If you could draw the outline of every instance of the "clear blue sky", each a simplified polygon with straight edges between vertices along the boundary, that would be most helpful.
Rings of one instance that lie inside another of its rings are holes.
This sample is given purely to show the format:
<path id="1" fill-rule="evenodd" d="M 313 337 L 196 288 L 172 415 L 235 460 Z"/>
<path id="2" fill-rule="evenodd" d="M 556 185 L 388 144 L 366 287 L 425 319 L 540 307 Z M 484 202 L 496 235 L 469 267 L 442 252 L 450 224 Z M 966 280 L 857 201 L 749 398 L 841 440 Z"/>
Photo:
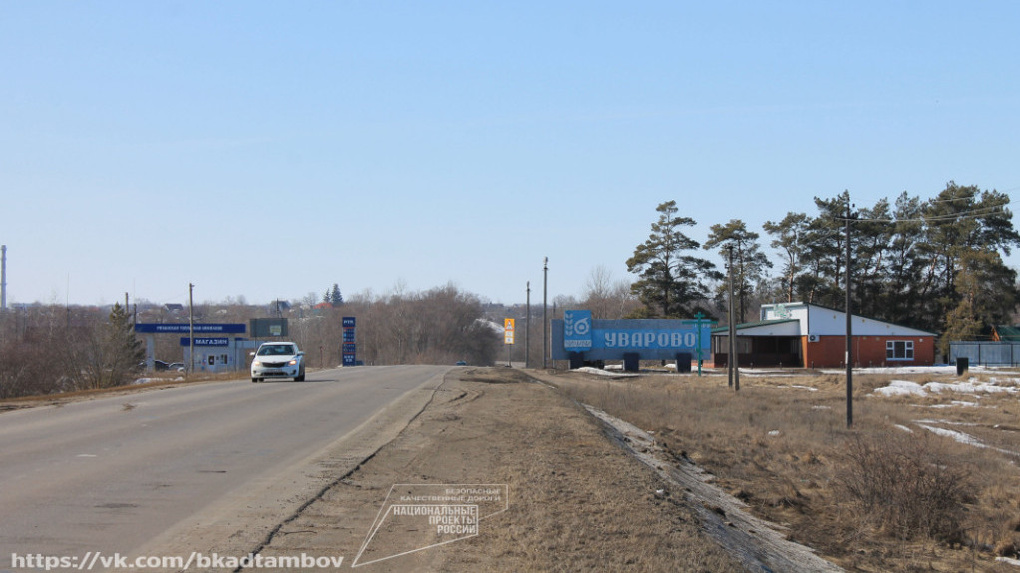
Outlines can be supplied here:
<path id="1" fill-rule="evenodd" d="M 524 302 L 526 281 L 532 282 L 532 301 L 541 300 L 543 257 L 550 257 L 549 295 L 579 295 L 594 266 L 606 265 L 617 279 L 630 279 L 624 262 L 647 237 L 658 203 L 673 199 L 700 224 L 688 233 L 703 243 L 711 225 L 741 218 L 768 243 L 760 225 L 793 211 L 817 214 L 812 197 L 832 198 L 847 188 L 860 206 L 907 191 L 927 200 L 951 181 L 1016 194 L 1020 178 L 1020 2 L 579 2 L 345 2 L 184 2 L 0 0 L 0 242 L 8 246 L 8 303 L 111 303 L 131 296 L 156 302 L 186 302 L 189 281 L 199 302 L 243 296 L 253 303 L 322 293 L 336 281 L 344 294 L 426 289 L 450 283 L 495 302 Z"/>

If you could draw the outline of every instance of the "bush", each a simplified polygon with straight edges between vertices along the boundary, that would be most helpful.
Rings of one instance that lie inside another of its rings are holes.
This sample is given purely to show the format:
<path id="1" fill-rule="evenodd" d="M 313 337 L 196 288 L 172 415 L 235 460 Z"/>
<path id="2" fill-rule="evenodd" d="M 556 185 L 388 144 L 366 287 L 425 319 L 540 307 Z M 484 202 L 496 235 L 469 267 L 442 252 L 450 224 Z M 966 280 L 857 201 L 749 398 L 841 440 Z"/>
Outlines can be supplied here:
<path id="1" fill-rule="evenodd" d="M 961 522 L 968 493 L 968 485 L 965 472 L 940 445 L 940 440 L 929 435 L 887 433 L 875 436 L 854 435 L 845 445 L 846 464 L 837 477 L 837 485 L 850 500 L 860 507 L 859 518 L 876 524 L 890 535 L 905 539 L 921 536 L 952 542 L 961 539 Z"/>

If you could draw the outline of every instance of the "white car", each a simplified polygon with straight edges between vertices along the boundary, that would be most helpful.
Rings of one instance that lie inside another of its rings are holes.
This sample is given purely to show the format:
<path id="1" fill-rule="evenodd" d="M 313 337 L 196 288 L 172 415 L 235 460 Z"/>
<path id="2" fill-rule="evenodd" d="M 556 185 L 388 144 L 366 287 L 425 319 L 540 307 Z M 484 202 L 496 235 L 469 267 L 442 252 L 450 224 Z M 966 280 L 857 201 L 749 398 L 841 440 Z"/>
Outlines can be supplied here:
<path id="1" fill-rule="evenodd" d="M 305 375 L 304 353 L 300 351 L 296 343 L 290 342 L 268 342 L 262 344 L 255 353 L 251 365 L 251 382 L 259 382 L 269 378 L 292 378 L 296 382 L 304 381 Z"/>

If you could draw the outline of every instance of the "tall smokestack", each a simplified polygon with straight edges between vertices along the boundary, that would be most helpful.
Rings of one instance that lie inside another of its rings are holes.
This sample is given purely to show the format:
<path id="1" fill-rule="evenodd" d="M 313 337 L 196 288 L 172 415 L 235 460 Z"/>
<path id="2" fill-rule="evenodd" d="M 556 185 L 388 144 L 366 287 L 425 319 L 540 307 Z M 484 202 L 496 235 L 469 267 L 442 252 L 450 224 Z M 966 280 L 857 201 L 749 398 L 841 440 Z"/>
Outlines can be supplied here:
<path id="1" fill-rule="evenodd" d="M 5 244 L 0 247 L 0 312 L 5 312 L 7 309 L 7 291 L 6 268 L 6 254 L 7 248 Z"/>

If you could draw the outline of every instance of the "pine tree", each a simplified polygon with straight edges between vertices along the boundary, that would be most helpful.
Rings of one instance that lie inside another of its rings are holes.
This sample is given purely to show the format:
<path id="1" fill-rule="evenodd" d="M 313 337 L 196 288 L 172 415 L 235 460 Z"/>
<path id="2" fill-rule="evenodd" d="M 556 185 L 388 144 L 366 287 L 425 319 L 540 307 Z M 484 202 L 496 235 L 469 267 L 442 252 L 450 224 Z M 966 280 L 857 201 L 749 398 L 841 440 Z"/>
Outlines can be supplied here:
<path id="1" fill-rule="evenodd" d="M 727 225 L 712 225 L 710 237 L 703 247 L 707 250 L 718 247 L 721 255 L 728 261 L 728 248 L 733 248 L 734 279 L 738 304 L 737 321 L 746 321 L 749 306 L 748 300 L 754 292 L 755 286 L 762 282 L 772 264 L 761 250 L 758 242 L 759 234 L 748 231 L 744 222 L 740 220 L 731 220 Z M 729 286 L 724 283 L 719 286 L 716 297 L 721 299 Z"/>
<path id="2" fill-rule="evenodd" d="M 629 271 L 642 277 L 632 285 L 632 291 L 652 314 L 657 308 L 659 316 L 667 318 L 693 317 L 695 303 L 707 298 L 706 280 L 719 279 L 723 276 L 715 270 L 715 265 L 709 261 L 684 253 L 699 249 L 701 245 L 681 232 L 681 227 L 697 225 L 691 217 L 677 217 L 678 209 L 674 200 L 659 205 L 656 210 L 660 213 L 659 221 L 651 225 L 652 232 L 647 240 L 636 248 L 633 256 L 626 263 Z"/>
<path id="3" fill-rule="evenodd" d="M 138 339 L 134 332 L 134 328 L 130 313 L 118 303 L 112 308 L 106 328 L 105 360 L 110 373 L 109 385 L 120 385 L 130 382 L 129 377 L 140 369 L 141 365 L 145 358 L 145 350 L 142 341 Z"/>
<path id="4" fill-rule="evenodd" d="M 327 301 L 334 307 L 338 307 L 343 305 L 344 301 L 341 292 L 339 288 L 338 283 L 334 283 L 331 290 L 329 291 Z"/>
<path id="5" fill-rule="evenodd" d="M 798 280 L 802 275 L 802 260 L 805 256 L 806 248 L 804 243 L 809 224 L 807 214 L 790 212 L 779 223 L 768 221 L 763 225 L 764 230 L 774 237 L 771 247 L 780 251 L 784 256 L 782 287 L 782 300 L 793 302 L 798 293 L 795 289 Z"/>
<path id="6" fill-rule="evenodd" d="M 966 297 L 971 296 L 971 309 L 980 321 L 1010 313 L 1018 296 L 1014 271 L 1004 265 L 999 252 L 1009 255 L 1012 248 L 1020 246 L 1020 234 L 1013 228 L 1008 195 L 994 191 L 981 191 L 977 186 L 960 186 L 951 181 L 940 194 L 925 205 L 923 215 L 925 225 L 924 238 L 917 250 L 929 263 L 920 280 L 923 304 L 922 313 L 931 323 L 928 329 L 938 331 L 946 329 L 950 314 Z M 957 284 L 963 278 L 967 284 Z M 1006 308 L 995 308 L 1001 304 Z"/>

